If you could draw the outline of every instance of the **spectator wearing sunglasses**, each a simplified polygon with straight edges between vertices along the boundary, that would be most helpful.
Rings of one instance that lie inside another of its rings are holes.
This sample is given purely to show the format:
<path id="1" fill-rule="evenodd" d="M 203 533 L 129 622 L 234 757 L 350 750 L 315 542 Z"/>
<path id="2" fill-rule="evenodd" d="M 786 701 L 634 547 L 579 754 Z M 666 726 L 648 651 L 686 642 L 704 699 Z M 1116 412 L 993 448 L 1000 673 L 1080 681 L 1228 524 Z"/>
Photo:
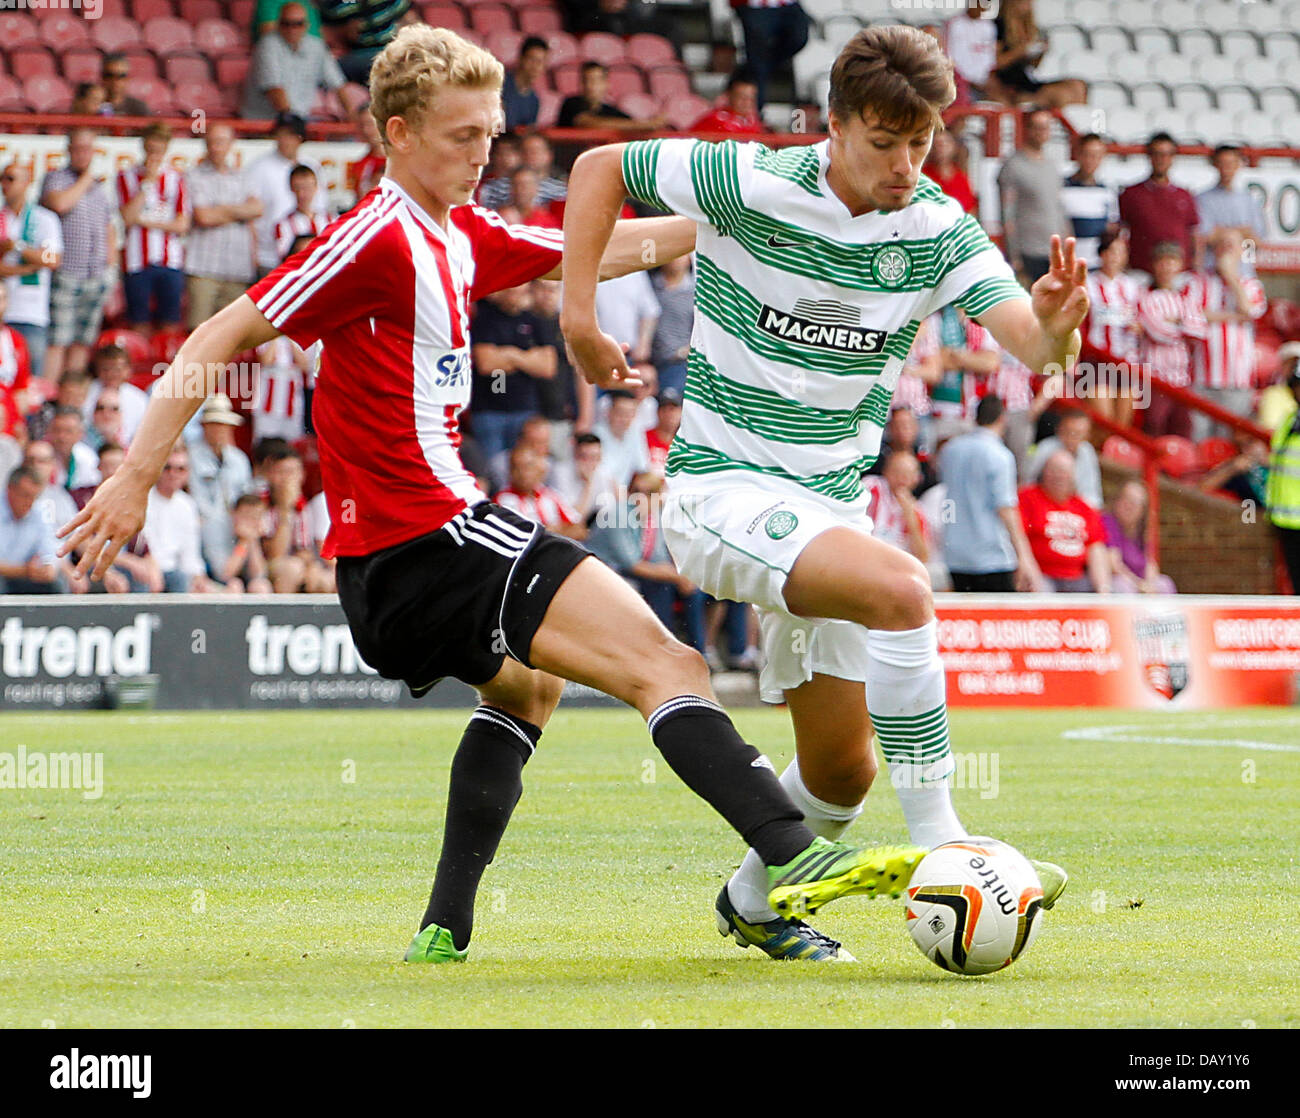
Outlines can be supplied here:
<path id="1" fill-rule="evenodd" d="M 97 110 L 101 115 L 124 116 L 146 116 L 152 113 L 143 101 L 127 93 L 130 71 L 128 59 L 122 53 L 111 53 L 104 56 L 101 65 L 101 83 L 104 93 L 104 100 Z"/>
<path id="2" fill-rule="evenodd" d="M 354 116 L 361 107 L 361 99 L 345 88 L 346 80 L 341 69 L 321 39 L 309 35 L 306 8 L 300 3 L 288 3 L 281 8 L 275 31 L 261 38 L 254 49 L 244 97 L 243 116 L 247 119 L 271 120 L 284 113 L 292 113 L 305 119 L 310 116 L 320 88 L 335 93 L 348 113 Z"/>

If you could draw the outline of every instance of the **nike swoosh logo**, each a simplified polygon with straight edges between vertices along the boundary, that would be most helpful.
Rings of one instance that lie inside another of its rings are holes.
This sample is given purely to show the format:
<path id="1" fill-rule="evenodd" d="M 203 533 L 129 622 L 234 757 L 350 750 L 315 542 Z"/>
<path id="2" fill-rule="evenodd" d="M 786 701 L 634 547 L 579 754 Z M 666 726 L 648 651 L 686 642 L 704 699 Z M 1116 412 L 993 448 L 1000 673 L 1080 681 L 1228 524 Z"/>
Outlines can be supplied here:
<path id="1" fill-rule="evenodd" d="M 801 241 L 780 240 L 776 234 L 772 234 L 768 239 L 767 243 L 770 248 L 783 248 L 798 247 L 806 243 Z"/>

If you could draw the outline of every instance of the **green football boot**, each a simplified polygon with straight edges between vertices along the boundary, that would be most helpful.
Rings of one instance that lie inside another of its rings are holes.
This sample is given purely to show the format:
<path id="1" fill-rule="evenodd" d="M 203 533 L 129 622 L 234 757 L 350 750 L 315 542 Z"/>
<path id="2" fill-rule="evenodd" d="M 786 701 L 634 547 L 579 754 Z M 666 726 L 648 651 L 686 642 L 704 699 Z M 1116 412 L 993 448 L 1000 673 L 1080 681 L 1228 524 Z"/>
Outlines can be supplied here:
<path id="1" fill-rule="evenodd" d="M 456 949 L 450 932 L 438 925 L 431 924 L 419 932 L 412 941 L 404 957 L 404 961 L 435 964 L 451 962 L 463 962 L 467 960 L 468 950 L 461 951 Z"/>
<path id="2" fill-rule="evenodd" d="M 872 898 L 883 893 L 897 899 L 901 896 L 915 869 L 927 852 L 925 848 L 913 846 L 897 846 L 863 849 L 819 837 L 785 866 L 768 866 L 769 884 L 769 904 L 778 914 L 788 918 L 813 914 L 823 905 L 846 895 L 862 894 Z"/>
<path id="3" fill-rule="evenodd" d="M 1038 875 L 1043 892 L 1042 909 L 1051 909 L 1057 900 L 1063 893 L 1069 880 L 1067 872 L 1061 867 L 1049 862 L 1032 859 L 1027 859 Z"/>
<path id="4" fill-rule="evenodd" d="M 791 920 L 779 916 L 774 920 L 758 923 L 749 922 L 740 915 L 730 900 L 727 886 L 724 885 L 714 906 L 718 930 L 724 936 L 729 936 L 742 948 L 756 946 L 773 959 L 783 961 L 836 962 L 856 962 L 854 958 L 841 944 L 797 919 Z"/>

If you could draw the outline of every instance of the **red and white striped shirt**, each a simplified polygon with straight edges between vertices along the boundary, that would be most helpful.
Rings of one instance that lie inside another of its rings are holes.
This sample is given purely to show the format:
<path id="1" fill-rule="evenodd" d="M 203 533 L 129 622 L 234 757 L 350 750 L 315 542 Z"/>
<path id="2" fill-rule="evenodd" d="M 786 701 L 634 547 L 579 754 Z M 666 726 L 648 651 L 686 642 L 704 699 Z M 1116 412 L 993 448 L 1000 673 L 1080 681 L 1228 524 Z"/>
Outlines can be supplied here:
<path id="1" fill-rule="evenodd" d="M 486 295 L 536 279 L 559 265 L 563 241 L 560 232 L 508 225 L 496 214 L 473 205 L 454 207 L 445 231 L 397 184 L 385 176 L 379 187 L 308 246 L 249 289 L 250 297 L 270 323 L 305 349 L 319 340 L 325 343 L 312 410 L 331 525 L 323 555 L 362 556 L 435 531 L 462 510 L 485 499 L 459 457 L 458 413 L 470 400 L 472 369 L 469 342 L 469 303 Z"/>
<path id="2" fill-rule="evenodd" d="M 1187 387 L 1191 382 L 1189 340 L 1204 335 L 1204 324 L 1197 313 L 1193 302 L 1187 299 L 1181 290 L 1150 288 L 1143 292 L 1138 305 L 1138 324 L 1142 332 L 1139 347 L 1139 355 L 1142 365 L 1149 365 L 1154 373 L 1175 386 Z"/>
<path id="3" fill-rule="evenodd" d="M 143 166 L 125 169 L 117 175 L 117 194 L 119 206 L 124 206 L 143 190 L 146 199 L 139 216 L 155 221 L 172 220 L 190 211 L 190 205 L 183 175 L 171 168 L 162 168 L 158 178 L 147 183 L 142 181 Z M 153 265 L 179 269 L 183 268 L 183 237 L 157 229 L 147 229 L 139 225 L 131 225 L 125 229 L 125 271 L 131 274 Z"/>
<path id="4" fill-rule="evenodd" d="M 24 419 L 23 411 L 19 403 L 19 395 L 28 389 L 30 381 L 30 363 L 25 339 L 12 328 L 0 323 L 0 433 L 16 437 Z"/>
<path id="5" fill-rule="evenodd" d="M 578 524 L 578 515 L 555 490 L 543 485 L 531 493 L 523 493 L 512 486 L 496 494 L 492 499 L 498 504 L 548 529 Z"/>
<path id="6" fill-rule="evenodd" d="M 984 394 L 992 394 L 1000 398 L 1008 412 L 1022 412 L 1030 410 L 1034 397 L 1032 371 L 1008 351 L 1001 350 L 999 367 L 987 377 Z"/>
<path id="7" fill-rule="evenodd" d="M 317 211 L 307 215 L 297 209 L 275 224 L 274 235 L 277 252 L 282 259 L 289 253 L 295 239 L 300 236 L 316 236 L 323 232 L 330 222 L 324 211 Z"/>
<path id="8" fill-rule="evenodd" d="M 1195 384 L 1199 387 L 1222 388 L 1253 388 L 1255 361 L 1255 337 L 1253 321 L 1206 321 L 1204 325 L 1205 337 L 1194 348 Z M 1235 295 L 1217 273 L 1210 276 L 1191 276 L 1183 293 L 1202 319 L 1207 312 L 1235 312 L 1239 309 Z M 1267 310 L 1267 299 L 1262 286 L 1257 279 L 1242 277 L 1247 299 L 1247 312 L 1252 320 L 1260 318 Z"/>
<path id="9" fill-rule="evenodd" d="M 1138 353 L 1137 311 L 1141 295 L 1141 287 L 1135 279 L 1123 273 L 1113 278 L 1101 272 L 1089 272 L 1087 278 L 1087 290 L 1090 302 L 1090 311 L 1084 327 L 1086 338 L 1091 345 L 1109 352 L 1118 360 L 1136 360 Z"/>
<path id="10" fill-rule="evenodd" d="M 893 407 L 908 407 L 917 417 L 931 414 L 931 400 L 928 384 L 919 376 L 909 370 L 915 366 L 936 356 L 939 352 L 939 336 L 933 320 L 937 316 L 931 315 L 921 321 L 895 390 L 892 403 Z"/>

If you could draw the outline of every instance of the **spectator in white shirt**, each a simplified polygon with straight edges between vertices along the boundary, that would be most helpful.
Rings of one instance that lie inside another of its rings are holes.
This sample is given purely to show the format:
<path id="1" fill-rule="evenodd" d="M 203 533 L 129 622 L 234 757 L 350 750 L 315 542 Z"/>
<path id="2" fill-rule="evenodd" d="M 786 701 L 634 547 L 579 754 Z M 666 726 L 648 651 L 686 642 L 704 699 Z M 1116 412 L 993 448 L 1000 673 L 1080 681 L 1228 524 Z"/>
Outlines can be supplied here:
<path id="1" fill-rule="evenodd" d="M 1035 446 L 1029 465 L 1029 483 L 1037 482 L 1046 463 L 1056 451 L 1064 449 L 1073 456 L 1075 475 L 1075 489 L 1077 496 L 1093 508 L 1100 510 L 1103 506 L 1101 475 L 1097 453 L 1089 440 L 1091 432 L 1091 421 L 1086 413 L 1076 408 L 1062 412 L 1055 434 Z"/>
<path id="2" fill-rule="evenodd" d="M 31 379 L 38 380 L 42 377 L 50 317 L 51 275 L 60 267 L 63 251 L 62 228 L 59 218 L 51 211 L 26 199 L 31 183 L 31 170 L 12 161 L 0 174 L 0 190 L 5 204 L 0 209 L 0 277 L 4 278 L 9 297 L 4 322 L 24 337 L 28 347 Z"/>
<path id="3" fill-rule="evenodd" d="M 88 423 L 94 422 L 94 412 L 102 392 L 111 389 L 116 391 L 121 411 L 121 440 L 124 445 L 132 439 L 142 420 L 148 405 L 148 394 L 130 382 L 131 368 L 130 358 L 122 346 L 108 345 L 95 350 L 91 370 L 95 379 L 90 384 L 82 410 L 83 419 Z"/>
<path id="4" fill-rule="evenodd" d="M 99 483 L 100 478 L 96 453 L 85 441 L 86 430 L 82 414 L 74 408 L 57 408 L 45 437 L 54 450 L 56 462 L 54 483 L 69 490 Z"/>
<path id="5" fill-rule="evenodd" d="M 200 516 L 202 553 L 209 570 L 218 574 L 224 569 L 233 545 L 231 510 L 236 500 L 253 489 L 251 464 L 244 452 L 234 445 L 234 432 L 245 420 L 232 407 L 228 397 L 218 392 L 208 399 L 199 413 L 202 437 L 191 444 L 190 488 Z"/>
<path id="6" fill-rule="evenodd" d="M 639 404 L 635 396 L 625 389 L 608 392 L 609 408 L 606 418 L 595 425 L 594 433 L 600 437 L 603 462 L 617 485 L 625 488 L 636 475 L 648 472 L 650 468 L 648 449 L 643 429 L 635 424 Z M 655 483 L 651 488 L 657 488 L 658 478 Z"/>
<path id="7" fill-rule="evenodd" d="M 596 308 L 599 319 L 606 332 L 618 342 L 628 346 L 627 358 L 629 366 L 638 371 L 638 366 L 649 367 L 652 346 L 660 313 L 659 303 L 646 271 L 639 271 L 602 282 L 597 288 Z"/>
<path id="8" fill-rule="evenodd" d="M 296 200 L 290 184 L 290 173 L 300 164 L 310 167 L 316 175 L 319 190 L 313 206 L 313 210 L 327 210 L 327 198 L 323 187 L 325 176 L 318 162 L 299 153 L 306 136 L 306 124 L 302 117 L 283 113 L 276 121 L 272 134 L 275 148 L 252 163 L 248 172 L 251 190 L 262 202 L 262 214 L 255 224 L 256 256 L 259 277 L 265 275 L 281 262 L 275 240 L 275 227 L 280 218 L 296 208 Z"/>
<path id="9" fill-rule="evenodd" d="M 189 454 L 179 443 L 172 451 L 156 485 L 149 493 L 144 531 L 149 548 L 162 571 L 165 591 L 171 593 L 199 593 L 211 591 L 214 587 L 206 575 L 200 552 L 200 518 L 194 499 L 183 489 L 189 477 Z"/>

